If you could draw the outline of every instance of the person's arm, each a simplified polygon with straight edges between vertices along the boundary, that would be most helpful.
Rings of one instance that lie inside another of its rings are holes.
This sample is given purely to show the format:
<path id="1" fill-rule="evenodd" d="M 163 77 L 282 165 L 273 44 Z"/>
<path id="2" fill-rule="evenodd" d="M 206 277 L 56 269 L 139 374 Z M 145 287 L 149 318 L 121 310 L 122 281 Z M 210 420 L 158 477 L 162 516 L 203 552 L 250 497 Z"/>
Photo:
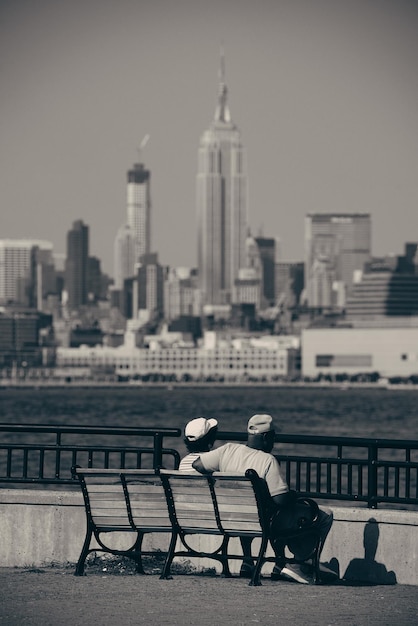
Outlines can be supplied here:
<path id="1" fill-rule="evenodd" d="M 199 457 L 193 462 L 192 466 L 195 470 L 202 474 L 209 474 L 213 472 L 206 470 L 206 468 L 204 467 L 200 457 Z"/>

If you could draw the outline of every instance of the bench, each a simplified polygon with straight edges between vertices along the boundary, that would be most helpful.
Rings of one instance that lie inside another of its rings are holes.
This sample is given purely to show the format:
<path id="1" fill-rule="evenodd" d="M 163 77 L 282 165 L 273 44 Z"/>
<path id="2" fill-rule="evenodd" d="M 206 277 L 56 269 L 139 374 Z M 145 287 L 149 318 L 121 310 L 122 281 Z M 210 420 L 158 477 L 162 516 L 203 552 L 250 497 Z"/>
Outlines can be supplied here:
<path id="1" fill-rule="evenodd" d="M 101 552 L 131 558 L 136 564 L 136 572 L 144 574 L 142 556 L 151 553 L 142 550 L 143 537 L 148 533 L 172 533 L 172 526 L 168 513 L 164 489 L 156 471 L 150 470 L 93 469 L 76 467 L 72 469 L 74 477 L 78 478 L 83 496 L 87 523 L 85 540 L 75 570 L 75 576 L 84 575 L 85 560 L 91 552 Z M 129 533 L 133 535 L 131 546 L 126 549 L 112 548 L 106 537 L 115 532 L 120 533 Z M 91 545 L 94 539 L 99 547 Z"/>
<path id="2" fill-rule="evenodd" d="M 230 554 L 229 545 L 231 537 L 259 539 L 259 547 L 249 585 L 259 586 L 263 563 L 275 561 L 275 557 L 266 555 L 272 527 L 289 542 L 302 532 L 313 531 L 309 528 L 289 530 L 283 522 L 284 510 L 271 517 L 266 504 L 266 485 L 254 470 L 248 470 L 245 475 L 230 475 L 217 472 L 211 475 L 189 474 L 175 470 L 137 470 L 73 468 L 73 475 L 78 478 L 83 494 L 87 523 L 86 535 L 74 575 L 80 576 L 84 574 L 85 560 L 90 553 L 99 551 L 130 558 L 136 563 L 136 572 L 143 573 L 142 555 L 151 553 L 142 551 L 142 542 L 146 533 L 169 533 L 171 537 L 160 579 L 171 579 L 171 566 L 175 557 L 195 557 L 215 559 L 221 564 L 223 577 L 230 577 L 229 560 L 243 560 L 243 554 Z M 132 545 L 127 549 L 112 548 L 104 539 L 104 535 L 115 532 L 133 533 Z M 208 535 L 219 537 L 219 543 L 214 550 L 200 550 L 192 547 L 189 537 L 194 535 Z M 313 551 L 305 558 L 312 558 L 314 566 L 314 581 L 318 581 L 320 539 L 318 535 Z M 286 556 L 286 562 L 298 562 L 294 557 Z M 93 538 L 98 543 L 98 548 L 92 545 Z"/>
<path id="3" fill-rule="evenodd" d="M 221 563 L 223 577 L 230 577 L 229 560 L 243 560 L 243 554 L 231 554 L 228 549 L 230 538 L 259 538 L 259 548 L 250 582 L 250 586 L 260 586 L 261 570 L 265 562 L 276 562 L 275 556 L 265 556 L 272 528 L 276 537 L 280 534 L 287 545 L 305 533 L 314 534 L 315 540 L 313 550 L 304 556 L 304 561 L 312 557 L 314 582 L 319 581 L 319 564 L 320 538 L 318 532 L 308 524 L 303 527 L 289 528 L 286 518 L 287 514 L 286 510 L 279 511 L 272 517 L 268 505 L 266 484 L 254 470 L 247 470 L 245 475 L 232 475 L 216 472 L 210 475 L 188 474 L 178 471 L 160 470 L 160 475 L 165 491 L 173 530 L 167 557 L 160 578 L 171 578 L 170 568 L 175 557 L 203 557 L 215 559 Z M 214 551 L 200 551 L 191 546 L 187 536 L 202 534 L 219 536 L 221 542 Z M 317 505 L 309 499 L 299 497 L 298 501 L 302 501 L 318 511 Z M 292 563 L 300 562 L 293 556 L 287 555 L 285 561 Z M 176 547 L 180 539 L 180 548 Z"/>

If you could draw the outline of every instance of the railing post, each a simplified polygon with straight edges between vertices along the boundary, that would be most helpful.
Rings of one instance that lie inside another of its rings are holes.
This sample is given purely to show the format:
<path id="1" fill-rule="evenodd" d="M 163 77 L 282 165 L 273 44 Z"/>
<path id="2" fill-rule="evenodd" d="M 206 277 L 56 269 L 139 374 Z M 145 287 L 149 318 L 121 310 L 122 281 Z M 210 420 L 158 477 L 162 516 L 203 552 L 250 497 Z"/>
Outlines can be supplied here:
<path id="1" fill-rule="evenodd" d="M 368 449 L 368 508 L 377 509 L 377 473 L 378 449 L 376 444 L 369 444 Z"/>
<path id="2" fill-rule="evenodd" d="M 153 468 L 155 469 L 162 466 L 162 455 L 163 437 L 161 433 L 156 432 L 154 435 L 154 443 L 153 464 Z"/>

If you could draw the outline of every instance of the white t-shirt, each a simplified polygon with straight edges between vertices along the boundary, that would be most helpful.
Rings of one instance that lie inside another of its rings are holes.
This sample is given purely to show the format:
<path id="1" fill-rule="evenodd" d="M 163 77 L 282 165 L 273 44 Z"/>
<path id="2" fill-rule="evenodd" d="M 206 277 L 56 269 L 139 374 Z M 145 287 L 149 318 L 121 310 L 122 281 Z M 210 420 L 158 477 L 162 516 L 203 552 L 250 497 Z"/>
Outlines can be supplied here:
<path id="1" fill-rule="evenodd" d="M 192 467 L 193 462 L 198 458 L 199 458 L 202 453 L 198 452 L 194 453 L 190 453 L 184 457 L 181 461 L 179 465 L 179 471 L 183 472 L 192 473 L 200 473 Z"/>
<path id="2" fill-rule="evenodd" d="M 205 453 L 201 453 L 197 454 L 206 470 L 210 472 L 217 471 L 229 473 L 240 473 L 245 474 L 246 469 L 254 469 L 260 477 L 265 480 L 268 486 L 271 496 L 275 496 L 289 491 L 288 485 L 281 475 L 278 460 L 271 454 L 263 451 L 251 448 L 245 445 L 236 443 L 228 443 L 218 448 Z"/>

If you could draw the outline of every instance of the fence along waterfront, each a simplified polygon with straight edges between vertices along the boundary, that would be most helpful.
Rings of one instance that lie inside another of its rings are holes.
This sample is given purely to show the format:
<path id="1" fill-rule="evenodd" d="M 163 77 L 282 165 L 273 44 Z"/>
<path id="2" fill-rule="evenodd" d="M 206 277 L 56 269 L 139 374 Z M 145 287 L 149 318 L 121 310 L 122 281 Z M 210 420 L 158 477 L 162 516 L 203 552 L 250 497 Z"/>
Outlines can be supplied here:
<path id="1" fill-rule="evenodd" d="M 104 468 L 143 469 L 161 467 L 177 469 L 180 456 L 175 444 L 180 441 L 181 430 L 174 428 L 127 428 L 10 424 L 2 423 L 0 427 L 0 488 L 15 484 L 45 485 L 75 485 L 70 472 L 72 466 Z M 280 433 L 276 435 L 276 443 L 290 453 L 276 455 L 282 466 L 290 487 L 308 496 L 321 499 L 363 503 L 372 508 L 386 504 L 418 508 L 418 440 L 397 440 L 301 435 L 288 435 Z M 219 441 L 246 441 L 246 433 L 224 431 L 217 434 Z M 167 439 L 173 444 L 166 447 Z M 103 441 L 110 438 L 110 443 Z"/>

